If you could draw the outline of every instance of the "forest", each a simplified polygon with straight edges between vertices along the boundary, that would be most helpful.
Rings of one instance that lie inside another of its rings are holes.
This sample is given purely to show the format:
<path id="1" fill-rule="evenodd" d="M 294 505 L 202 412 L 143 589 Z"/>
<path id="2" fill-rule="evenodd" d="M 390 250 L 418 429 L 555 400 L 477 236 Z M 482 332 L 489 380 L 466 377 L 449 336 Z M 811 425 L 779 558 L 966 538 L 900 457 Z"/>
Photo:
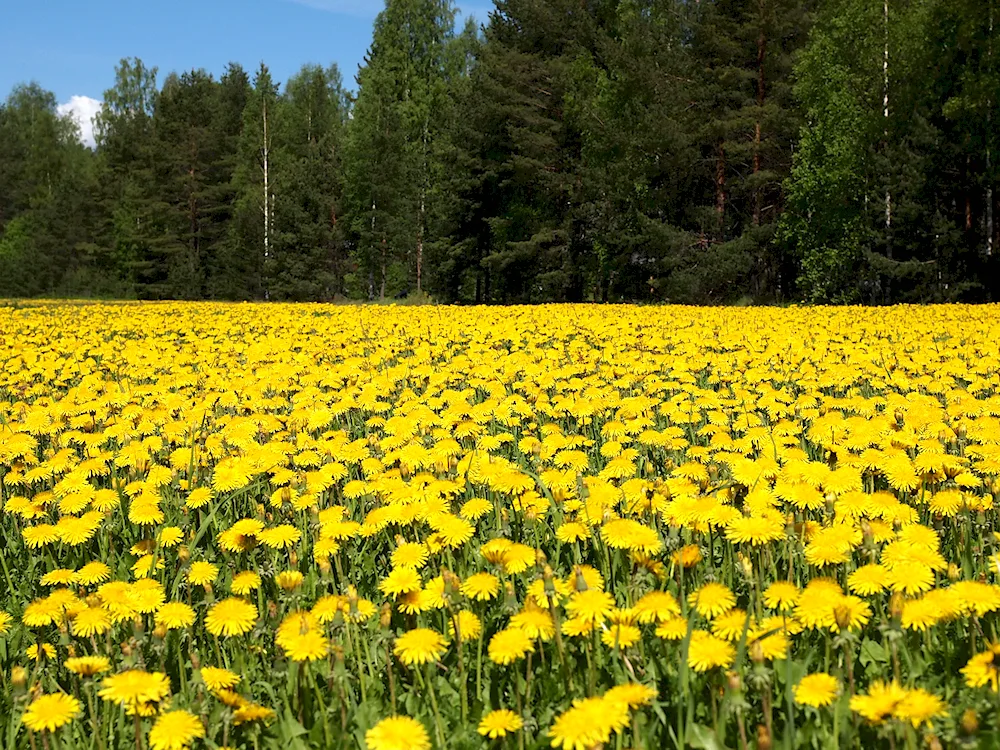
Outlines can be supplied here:
<path id="1" fill-rule="evenodd" d="M 1000 300 L 997 103 L 1000 98 L 1000 71 L 994 53 L 994 0 L 497 0 L 488 18 L 459 25 L 452 0 L 385 0 L 364 63 L 355 72 L 309 63 L 287 81 L 275 81 L 266 65 L 163 73 L 150 61 L 122 58 L 95 122 L 96 148 L 85 147 L 72 117 L 58 115 L 56 97 L 36 81 L 16 86 L 0 107 L 0 296 L 300 301 L 432 299 L 446 304 L 617 301 L 702 304 L 978 302 Z"/>

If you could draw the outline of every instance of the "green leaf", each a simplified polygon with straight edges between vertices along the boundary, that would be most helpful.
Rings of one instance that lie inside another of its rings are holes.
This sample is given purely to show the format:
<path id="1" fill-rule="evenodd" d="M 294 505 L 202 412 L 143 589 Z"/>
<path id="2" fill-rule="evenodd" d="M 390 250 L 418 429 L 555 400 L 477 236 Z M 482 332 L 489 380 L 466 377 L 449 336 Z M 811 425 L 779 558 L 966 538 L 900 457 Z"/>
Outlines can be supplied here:
<path id="1" fill-rule="evenodd" d="M 884 647 L 879 643 L 867 638 L 863 641 L 860 652 L 859 660 L 866 668 L 870 665 L 874 663 L 884 664 L 888 663 L 888 655 Z"/>
<path id="2" fill-rule="evenodd" d="M 299 738 L 307 735 L 307 730 L 297 720 L 292 714 L 290 709 L 286 709 L 285 713 L 279 726 L 279 735 L 285 750 L 308 750 L 308 746 Z"/>
<path id="3" fill-rule="evenodd" d="M 719 740 L 714 730 L 703 725 L 697 724 L 693 724 L 689 726 L 687 734 L 687 745 L 693 748 L 701 748 L 704 750 L 727 750 L 725 745 Z"/>

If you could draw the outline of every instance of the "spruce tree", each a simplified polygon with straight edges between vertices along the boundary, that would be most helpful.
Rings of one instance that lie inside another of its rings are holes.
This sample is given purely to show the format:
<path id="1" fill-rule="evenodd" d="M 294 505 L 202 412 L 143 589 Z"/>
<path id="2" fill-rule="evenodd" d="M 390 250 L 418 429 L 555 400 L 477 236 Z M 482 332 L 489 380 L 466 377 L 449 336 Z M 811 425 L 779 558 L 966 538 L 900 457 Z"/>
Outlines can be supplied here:
<path id="1" fill-rule="evenodd" d="M 371 298 L 423 290 L 424 258 L 430 217 L 434 215 L 431 180 L 435 167 L 436 142 L 442 130 L 440 116 L 445 89 L 446 51 L 453 33 L 455 12 L 451 0 L 387 0 L 384 10 L 376 17 L 372 44 L 357 77 L 359 88 L 345 150 L 346 197 L 352 216 L 351 229 L 356 241 L 354 288 Z"/>
<path id="2" fill-rule="evenodd" d="M 102 108 L 95 121 L 95 134 L 102 172 L 101 198 L 107 224 L 106 239 L 116 274 L 130 294 L 149 297 L 151 288 L 164 273 L 152 251 L 153 241 L 163 233 L 158 217 L 156 171 L 158 158 L 153 120 L 158 93 L 156 68 L 147 68 L 139 58 L 122 59 L 115 69 L 115 85 L 104 92 Z"/>

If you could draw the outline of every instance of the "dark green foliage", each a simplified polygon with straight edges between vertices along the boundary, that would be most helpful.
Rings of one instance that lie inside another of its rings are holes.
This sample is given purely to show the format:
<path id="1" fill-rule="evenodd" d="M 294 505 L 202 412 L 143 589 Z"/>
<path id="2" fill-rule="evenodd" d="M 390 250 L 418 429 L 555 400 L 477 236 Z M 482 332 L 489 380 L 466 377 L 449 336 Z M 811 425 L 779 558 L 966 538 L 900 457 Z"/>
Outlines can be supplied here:
<path id="1" fill-rule="evenodd" d="M 456 30 L 453 0 L 386 0 L 353 94 L 345 89 L 338 69 L 308 64 L 282 86 L 263 63 L 252 77 L 234 63 L 219 78 L 200 69 L 164 77 L 138 59 L 122 59 L 96 122 L 97 150 L 82 147 L 74 122 L 58 115 L 54 96 L 34 84 L 17 87 L 0 107 L 0 295 L 93 295 L 150 298 L 299 300 L 433 298 L 448 302 L 636 301 L 697 303 L 984 301 L 1000 297 L 996 111 L 1000 93 L 994 0 L 496 0 L 488 18 Z"/>
<path id="2" fill-rule="evenodd" d="M 54 96 L 34 83 L 17 87 L 0 107 L 0 295 L 48 295 L 62 293 L 74 285 L 99 287 L 99 281 L 93 278 L 95 247 L 94 239 L 98 221 L 93 195 L 96 187 L 93 162 L 78 140 L 78 128 L 72 120 L 58 115 Z"/>
<path id="3" fill-rule="evenodd" d="M 782 236 L 801 269 L 800 290 L 806 300 L 839 302 L 944 301 L 978 301 L 996 298 L 995 220 L 996 136 L 992 121 L 1000 80 L 994 54 L 994 3 L 911 0 L 886 4 L 880 0 L 826 0 L 798 70 L 797 92 L 809 123 L 803 131 L 790 184 L 790 208 L 782 221 Z"/>

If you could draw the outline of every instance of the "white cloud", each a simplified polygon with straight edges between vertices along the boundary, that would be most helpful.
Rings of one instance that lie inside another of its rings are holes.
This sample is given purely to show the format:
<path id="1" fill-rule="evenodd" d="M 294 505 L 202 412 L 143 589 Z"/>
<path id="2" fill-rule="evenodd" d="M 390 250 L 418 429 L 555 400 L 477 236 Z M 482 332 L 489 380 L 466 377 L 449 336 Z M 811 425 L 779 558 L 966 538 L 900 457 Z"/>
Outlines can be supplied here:
<path id="1" fill-rule="evenodd" d="M 82 142 L 89 147 L 94 148 L 95 142 L 93 128 L 93 119 L 100 110 L 102 102 L 87 96 L 73 95 L 69 101 L 58 106 L 57 111 L 60 115 L 71 114 L 80 127 Z"/>

